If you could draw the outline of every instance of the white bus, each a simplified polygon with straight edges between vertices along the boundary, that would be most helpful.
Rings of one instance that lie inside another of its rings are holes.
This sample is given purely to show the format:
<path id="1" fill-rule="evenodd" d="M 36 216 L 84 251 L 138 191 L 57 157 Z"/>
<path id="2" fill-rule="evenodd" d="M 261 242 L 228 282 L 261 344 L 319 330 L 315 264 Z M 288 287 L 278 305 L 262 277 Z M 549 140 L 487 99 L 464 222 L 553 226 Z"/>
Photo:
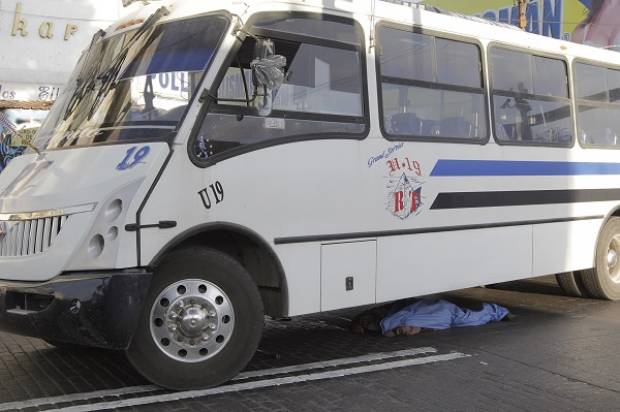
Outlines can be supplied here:
<path id="1" fill-rule="evenodd" d="M 95 38 L 34 141 L 37 149 L 13 161 L 0 176 L 0 327 L 5 330 L 43 338 L 56 345 L 77 344 L 124 350 L 137 370 L 154 383 L 174 389 L 214 386 L 231 378 L 245 366 L 259 345 L 265 315 L 277 318 L 383 302 L 479 285 L 557 273 L 580 294 L 604 299 L 620 299 L 620 151 L 620 67 L 617 53 L 542 37 L 470 18 L 380 1 L 283 0 L 207 1 L 178 0 L 151 3 Z"/>

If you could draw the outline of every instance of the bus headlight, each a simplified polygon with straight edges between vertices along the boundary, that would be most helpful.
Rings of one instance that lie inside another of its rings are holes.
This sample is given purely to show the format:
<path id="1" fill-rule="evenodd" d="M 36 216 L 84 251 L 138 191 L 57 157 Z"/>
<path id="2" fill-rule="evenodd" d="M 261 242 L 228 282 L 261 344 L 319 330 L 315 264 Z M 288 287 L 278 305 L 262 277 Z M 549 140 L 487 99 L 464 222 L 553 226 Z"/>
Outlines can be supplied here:
<path id="1" fill-rule="evenodd" d="M 105 241 L 102 235 L 98 234 L 92 237 L 88 245 L 88 255 L 93 258 L 98 258 L 102 253 L 104 249 L 105 245 Z"/>

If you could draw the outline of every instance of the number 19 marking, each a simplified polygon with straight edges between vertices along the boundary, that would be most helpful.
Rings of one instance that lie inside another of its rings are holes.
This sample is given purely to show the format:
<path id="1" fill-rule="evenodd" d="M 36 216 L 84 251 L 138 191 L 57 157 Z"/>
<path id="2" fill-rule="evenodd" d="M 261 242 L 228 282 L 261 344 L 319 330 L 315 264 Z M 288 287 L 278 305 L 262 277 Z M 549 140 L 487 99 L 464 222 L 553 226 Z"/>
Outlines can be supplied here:
<path id="1" fill-rule="evenodd" d="M 150 146 L 145 146 L 137 150 L 138 149 L 137 145 L 127 150 L 126 154 L 123 160 L 117 165 L 116 169 L 120 171 L 129 169 L 142 162 L 143 159 L 146 158 L 150 151 Z"/>
<path id="2" fill-rule="evenodd" d="M 224 200 L 224 190 L 222 184 L 218 181 L 213 184 L 209 185 L 209 187 L 201 190 L 198 193 L 200 196 L 204 206 L 207 210 L 211 210 L 212 204 L 211 198 L 209 192 L 211 192 L 216 202 L 216 205 L 220 203 Z"/>

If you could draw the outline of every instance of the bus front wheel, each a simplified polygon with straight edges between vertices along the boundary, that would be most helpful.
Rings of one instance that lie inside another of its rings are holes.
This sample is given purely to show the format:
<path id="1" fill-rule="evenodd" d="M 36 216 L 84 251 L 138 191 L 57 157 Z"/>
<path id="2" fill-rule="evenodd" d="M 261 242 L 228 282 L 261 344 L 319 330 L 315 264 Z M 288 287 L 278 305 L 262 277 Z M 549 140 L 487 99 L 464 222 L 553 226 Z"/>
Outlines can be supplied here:
<path id="1" fill-rule="evenodd" d="M 620 300 L 620 218 L 616 217 L 612 217 L 605 225 L 600 234 L 596 250 L 595 268 L 586 270 L 580 272 L 583 284 L 591 297 L 610 300 Z"/>
<path id="2" fill-rule="evenodd" d="M 216 386 L 232 378 L 247 365 L 258 346 L 263 326 L 263 308 L 259 292 L 250 275 L 237 261 L 217 250 L 195 247 L 173 251 L 157 268 L 137 330 L 126 353 L 133 366 L 145 377 L 152 382 L 169 389 L 180 390 Z"/>

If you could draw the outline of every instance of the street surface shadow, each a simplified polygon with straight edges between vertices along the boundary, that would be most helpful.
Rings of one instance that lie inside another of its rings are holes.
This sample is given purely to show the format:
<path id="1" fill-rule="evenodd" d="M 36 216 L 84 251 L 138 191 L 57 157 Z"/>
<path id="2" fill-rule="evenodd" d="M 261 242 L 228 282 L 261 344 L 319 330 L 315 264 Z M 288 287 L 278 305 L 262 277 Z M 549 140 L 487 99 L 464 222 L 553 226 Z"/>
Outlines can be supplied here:
<path id="1" fill-rule="evenodd" d="M 525 289 L 512 282 L 509 288 L 496 289 L 474 288 L 443 294 L 437 296 L 474 309 L 484 302 L 502 304 L 518 315 L 515 321 L 494 323 L 480 327 L 421 333 L 412 337 L 387 338 L 375 335 L 356 335 L 349 331 L 350 321 L 366 308 L 359 308 L 299 317 L 283 321 L 267 320 L 263 337 L 258 350 L 246 370 L 260 370 L 300 364 L 429 346 L 442 353 L 471 350 L 476 342 L 483 341 L 500 345 L 506 334 L 520 330 L 526 334 L 528 329 L 544 329 L 560 323 L 556 320 L 574 310 L 601 310 L 603 304 L 597 301 L 540 294 L 546 286 L 534 285 Z M 0 403 L 76 393 L 149 384 L 131 366 L 122 352 L 85 348 L 65 350 L 55 348 L 40 340 L 0 332 Z M 618 311 L 609 307 L 610 316 Z"/>
<path id="2" fill-rule="evenodd" d="M 490 289 L 495 289 L 528 293 L 535 293 L 549 295 L 555 295 L 564 296 L 564 293 L 556 281 L 554 276 L 544 276 L 546 277 L 535 278 L 489 285 L 485 286 Z"/>

